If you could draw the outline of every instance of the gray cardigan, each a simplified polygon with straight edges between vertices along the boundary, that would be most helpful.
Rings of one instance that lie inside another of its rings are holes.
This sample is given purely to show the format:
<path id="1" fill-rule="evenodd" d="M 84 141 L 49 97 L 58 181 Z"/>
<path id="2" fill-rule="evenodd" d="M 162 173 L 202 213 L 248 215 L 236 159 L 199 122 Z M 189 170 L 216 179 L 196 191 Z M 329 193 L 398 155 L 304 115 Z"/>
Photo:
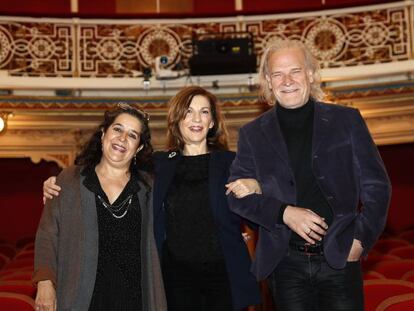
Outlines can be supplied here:
<path id="1" fill-rule="evenodd" d="M 62 188 L 60 195 L 52 200 L 47 201 L 37 230 L 35 246 L 35 263 L 34 282 L 50 279 L 54 282 L 57 292 L 57 311 L 83 311 L 88 310 L 94 287 L 96 275 L 98 256 L 98 228 L 95 197 L 83 184 L 84 177 L 80 173 L 83 167 L 73 166 L 62 171 L 56 181 Z M 158 255 L 154 239 L 153 230 L 152 188 L 140 181 L 140 190 L 138 194 L 142 216 L 141 234 L 142 300 L 143 310 L 150 311 L 162 311 L 167 309 Z M 142 173 L 148 184 L 152 186 L 152 180 L 148 175 Z"/>

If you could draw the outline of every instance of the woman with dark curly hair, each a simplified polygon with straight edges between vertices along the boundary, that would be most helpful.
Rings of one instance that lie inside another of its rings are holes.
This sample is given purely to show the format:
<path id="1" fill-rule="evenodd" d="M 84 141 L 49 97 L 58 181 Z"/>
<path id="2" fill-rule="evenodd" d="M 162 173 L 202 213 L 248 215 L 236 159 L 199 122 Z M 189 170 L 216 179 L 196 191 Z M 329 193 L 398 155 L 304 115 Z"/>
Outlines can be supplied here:
<path id="1" fill-rule="evenodd" d="M 150 165 L 152 152 L 151 138 L 148 123 L 148 116 L 143 112 L 128 105 L 120 104 L 115 110 L 106 112 L 103 121 L 75 161 L 76 165 L 63 170 L 57 178 L 57 182 L 61 187 L 60 195 L 53 200 L 47 200 L 37 231 L 35 247 L 35 270 L 33 280 L 37 285 L 36 310 L 80 310 L 155 311 L 166 310 L 166 306 L 162 279 L 153 231 L 152 190 L 152 177 L 141 169 Z"/>

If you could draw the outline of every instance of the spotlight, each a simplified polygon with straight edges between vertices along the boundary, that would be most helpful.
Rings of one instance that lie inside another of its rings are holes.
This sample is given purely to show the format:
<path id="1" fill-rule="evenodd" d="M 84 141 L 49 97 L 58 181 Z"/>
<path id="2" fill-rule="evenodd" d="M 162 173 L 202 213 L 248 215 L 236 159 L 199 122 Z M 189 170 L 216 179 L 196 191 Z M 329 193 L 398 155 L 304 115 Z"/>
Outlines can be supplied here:
<path id="1" fill-rule="evenodd" d="M 0 135 L 5 133 L 7 129 L 8 121 L 8 117 L 14 115 L 10 112 L 2 111 L 0 111 Z"/>
<path id="2" fill-rule="evenodd" d="M 152 71 L 150 67 L 146 67 L 144 68 L 143 69 L 143 73 L 142 71 L 144 78 L 144 79 L 148 80 L 150 79 L 152 75 Z"/>
<path id="3" fill-rule="evenodd" d="M 2 132 L 5 127 L 6 123 L 5 125 L 5 122 L 1 116 L 0 118 L 0 132 Z"/>
<path id="4" fill-rule="evenodd" d="M 179 77 L 184 75 L 188 73 L 184 70 L 172 70 L 167 68 L 168 63 L 169 65 L 169 60 L 167 56 L 163 55 L 155 57 L 155 75 L 156 79 L 163 80 L 179 78 Z"/>
<path id="5" fill-rule="evenodd" d="M 144 79 L 142 83 L 143 83 L 143 87 L 146 91 L 147 90 L 150 88 L 151 83 L 150 79 L 152 75 L 152 71 L 150 67 L 146 67 L 143 69 L 143 73 Z"/>
<path id="6" fill-rule="evenodd" d="M 250 74 L 248 77 L 247 84 L 249 91 L 252 92 L 254 91 L 256 86 L 255 85 L 254 79 Z"/>
<path id="7" fill-rule="evenodd" d="M 166 56 L 160 56 L 159 59 L 159 63 L 165 66 L 166 65 L 168 64 L 168 57 Z"/>
<path id="8" fill-rule="evenodd" d="M 146 80 L 144 79 L 142 83 L 143 85 L 143 89 L 145 90 L 149 90 L 150 88 L 151 83 L 150 80 Z"/>

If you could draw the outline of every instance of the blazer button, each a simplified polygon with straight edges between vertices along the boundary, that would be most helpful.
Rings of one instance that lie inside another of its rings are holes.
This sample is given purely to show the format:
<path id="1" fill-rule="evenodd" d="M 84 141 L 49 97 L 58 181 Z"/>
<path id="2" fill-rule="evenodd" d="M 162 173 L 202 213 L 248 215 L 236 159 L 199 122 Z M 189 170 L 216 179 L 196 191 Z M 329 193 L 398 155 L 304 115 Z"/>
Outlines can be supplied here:
<path id="1" fill-rule="evenodd" d="M 318 157 L 318 155 L 314 155 L 314 159 L 317 159 Z"/>
<path id="2" fill-rule="evenodd" d="M 324 176 L 320 176 L 319 175 L 318 180 L 322 180 L 326 178 Z"/>
<path id="3" fill-rule="evenodd" d="M 294 186 L 294 181 L 292 180 L 289 181 L 290 186 Z"/>

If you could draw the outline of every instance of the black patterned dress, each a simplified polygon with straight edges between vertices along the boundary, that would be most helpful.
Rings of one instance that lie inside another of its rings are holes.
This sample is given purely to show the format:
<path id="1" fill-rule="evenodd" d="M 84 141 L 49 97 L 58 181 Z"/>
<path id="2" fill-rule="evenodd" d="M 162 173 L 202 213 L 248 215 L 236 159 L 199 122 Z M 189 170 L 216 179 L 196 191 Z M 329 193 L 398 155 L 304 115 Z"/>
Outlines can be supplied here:
<path id="1" fill-rule="evenodd" d="M 86 168 L 82 173 L 85 177 L 84 184 L 89 190 L 95 193 L 99 233 L 99 246 L 97 271 L 95 285 L 89 311 L 96 311 L 138 311 L 142 310 L 141 271 L 141 254 L 140 247 L 141 225 L 141 212 L 137 194 L 139 187 L 137 174 L 131 174 L 130 180 L 112 206 L 124 206 L 118 213 L 110 212 L 106 206 L 109 202 L 106 195 L 100 185 L 99 180 L 93 168 Z M 117 218 L 126 212 L 123 217 Z"/>

